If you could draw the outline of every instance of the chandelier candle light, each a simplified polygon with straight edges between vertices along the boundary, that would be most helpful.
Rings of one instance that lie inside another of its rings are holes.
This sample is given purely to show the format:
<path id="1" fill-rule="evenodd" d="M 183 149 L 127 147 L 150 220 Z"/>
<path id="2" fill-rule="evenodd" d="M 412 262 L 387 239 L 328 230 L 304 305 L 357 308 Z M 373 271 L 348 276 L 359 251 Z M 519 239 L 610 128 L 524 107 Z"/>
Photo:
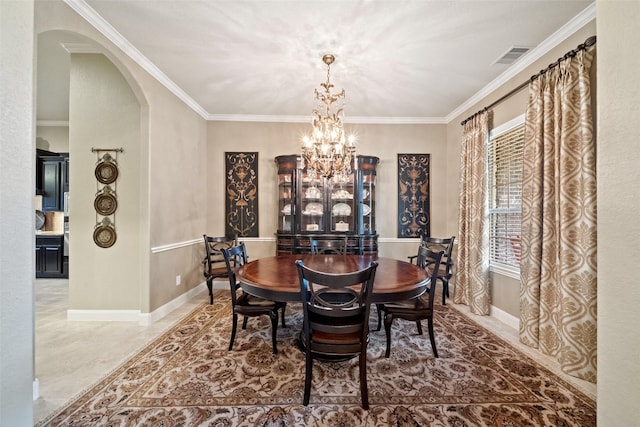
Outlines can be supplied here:
<path id="1" fill-rule="evenodd" d="M 333 178 L 335 180 L 345 180 L 352 173 L 351 164 L 355 156 L 355 138 L 351 135 L 345 139 L 343 124 L 344 113 L 343 109 L 345 94 L 344 88 L 340 93 L 332 93 L 333 85 L 330 81 L 330 66 L 335 60 L 334 54 L 326 54 L 321 58 L 327 66 L 327 81 L 320 84 L 321 88 L 315 88 L 315 98 L 318 102 L 318 107 L 313 110 L 312 125 L 312 132 L 310 136 L 303 136 L 302 153 L 305 161 L 308 176 L 313 179 L 317 177 Z"/>

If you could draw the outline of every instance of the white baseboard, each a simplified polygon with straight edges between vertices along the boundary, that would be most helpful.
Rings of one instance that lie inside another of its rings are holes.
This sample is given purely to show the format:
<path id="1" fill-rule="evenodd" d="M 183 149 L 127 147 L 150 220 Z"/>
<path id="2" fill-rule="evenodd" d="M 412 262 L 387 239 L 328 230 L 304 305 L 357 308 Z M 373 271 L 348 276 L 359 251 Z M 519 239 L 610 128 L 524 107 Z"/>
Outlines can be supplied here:
<path id="1" fill-rule="evenodd" d="M 72 321 L 122 321 L 137 322 L 141 325 L 146 326 L 150 325 L 168 314 L 196 295 L 207 289 L 205 281 L 201 284 L 184 293 L 150 313 L 141 313 L 140 310 L 67 310 L 67 320 Z M 223 289 L 217 285 L 214 280 L 214 289 Z M 219 282 L 223 285 L 228 282 Z"/>
<path id="2" fill-rule="evenodd" d="M 67 310 L 67 320 L 70 321 L 138 321 L 140 314 L 140 310 L 71 310 Z"/>
<path id="3" fill-rule="evenodd" d="M 39 381 L 36 377 L 33 382 L 33 399 L 34 401 L 38 399 L 40 395 L 39 394 Z"/>
<path id="4" fill-rule="evenodd" d="M 200 293 L 205 289 L 207 289 L 206 282 L 202 282 L 201 284 L 184 293 L 150 313 L 140 313 L 138 321 L 140 325 L 147 326 L 152 324 L 165 316 L 177 308 L 181 306 L 196 295 Z"/>
<path id="5" fill-rule="evenodd" d="M 490 308 L 490 316 L 495 318 L 500 321 L 517 330 L 519 329 L 519 319 L 516 317 L 492 305 Z"/>

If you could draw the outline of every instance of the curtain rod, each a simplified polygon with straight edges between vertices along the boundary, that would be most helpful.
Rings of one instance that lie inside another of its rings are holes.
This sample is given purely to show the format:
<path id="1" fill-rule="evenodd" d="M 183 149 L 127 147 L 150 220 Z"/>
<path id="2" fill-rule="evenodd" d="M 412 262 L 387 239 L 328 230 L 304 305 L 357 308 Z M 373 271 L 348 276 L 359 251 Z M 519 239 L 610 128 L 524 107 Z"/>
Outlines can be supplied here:
<path id="1" fill-rule="evenodd" d="M 576 49 L 571 50 L 561 57 L 555 62 L 551 63 L 548 67 L 542 70 L 538 73 L 530 77 L 530 79 L 524 82 L 509 92 L 490 104 L 461 122 L 462 126 L 468 121 L 472 119 L 479 114 L 486 111 L 505 100 L 529 85 L 529 83 L 533 81 L 557 66 L 563 61 L 576 55 L 580 51 L 588 48 L 596 43 L 596 36 L 592 36 L 587 38 L 584 43 L 578 45 Z"/>

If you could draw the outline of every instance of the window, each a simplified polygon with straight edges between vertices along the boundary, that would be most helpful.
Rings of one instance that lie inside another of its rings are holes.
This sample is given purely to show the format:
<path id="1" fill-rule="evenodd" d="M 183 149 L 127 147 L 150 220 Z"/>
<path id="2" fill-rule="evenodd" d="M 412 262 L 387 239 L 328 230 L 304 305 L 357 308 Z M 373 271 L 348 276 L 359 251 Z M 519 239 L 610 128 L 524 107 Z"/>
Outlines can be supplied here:
<path id="1" fill-rule="evenodd" d="M 492 269 L 517 276 L 520 264 L 521 208 L 523 168 L 524 116 L 521 116 L 492 131 L 489 138 L 487 153 L 488 157 L 488 182 L 490 241 L 490 265 Z"/>

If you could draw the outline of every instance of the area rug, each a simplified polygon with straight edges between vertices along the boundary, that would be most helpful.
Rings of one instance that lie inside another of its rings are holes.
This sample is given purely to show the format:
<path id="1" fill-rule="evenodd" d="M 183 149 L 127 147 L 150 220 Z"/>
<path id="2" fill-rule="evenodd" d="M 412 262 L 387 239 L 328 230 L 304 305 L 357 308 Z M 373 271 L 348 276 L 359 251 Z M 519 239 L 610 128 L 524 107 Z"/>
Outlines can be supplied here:
<path id="1" fill-rule="evenodd" d="M 440 358 L 433 357 L 427 335 L 417 335 L 415 323 L 396 320 L 393 325 L 391 358 L 384 358 L 385 331 L 371 332 L 368 357 L 369 411 L 362 410 L 360 403 L 357 359 L 343 362 L 314 362 L 310 405 L 303 407 L 304 357 L 294 342 L 302 323 L 301 306 L 296 303 L 288 303 L 286 315 L 287 328 L 278 327 L 278 355 L 272 354 L 268 317 L 249 319 L 246 331 L 239 329 L 233 351 L 227 351 L 231 319 L 229 297 L 217 292 L 214 305 L 204 303 L 169 330 L 79 397 L 37 425 L 44 426 L 425 426 L 596 426 L 596 403 L 578 389 L 449 306 L 437 306 L 435 316 L 436 341 Z M 371 326 L 375 328 L 376 316 L 372 308 Z"/>

